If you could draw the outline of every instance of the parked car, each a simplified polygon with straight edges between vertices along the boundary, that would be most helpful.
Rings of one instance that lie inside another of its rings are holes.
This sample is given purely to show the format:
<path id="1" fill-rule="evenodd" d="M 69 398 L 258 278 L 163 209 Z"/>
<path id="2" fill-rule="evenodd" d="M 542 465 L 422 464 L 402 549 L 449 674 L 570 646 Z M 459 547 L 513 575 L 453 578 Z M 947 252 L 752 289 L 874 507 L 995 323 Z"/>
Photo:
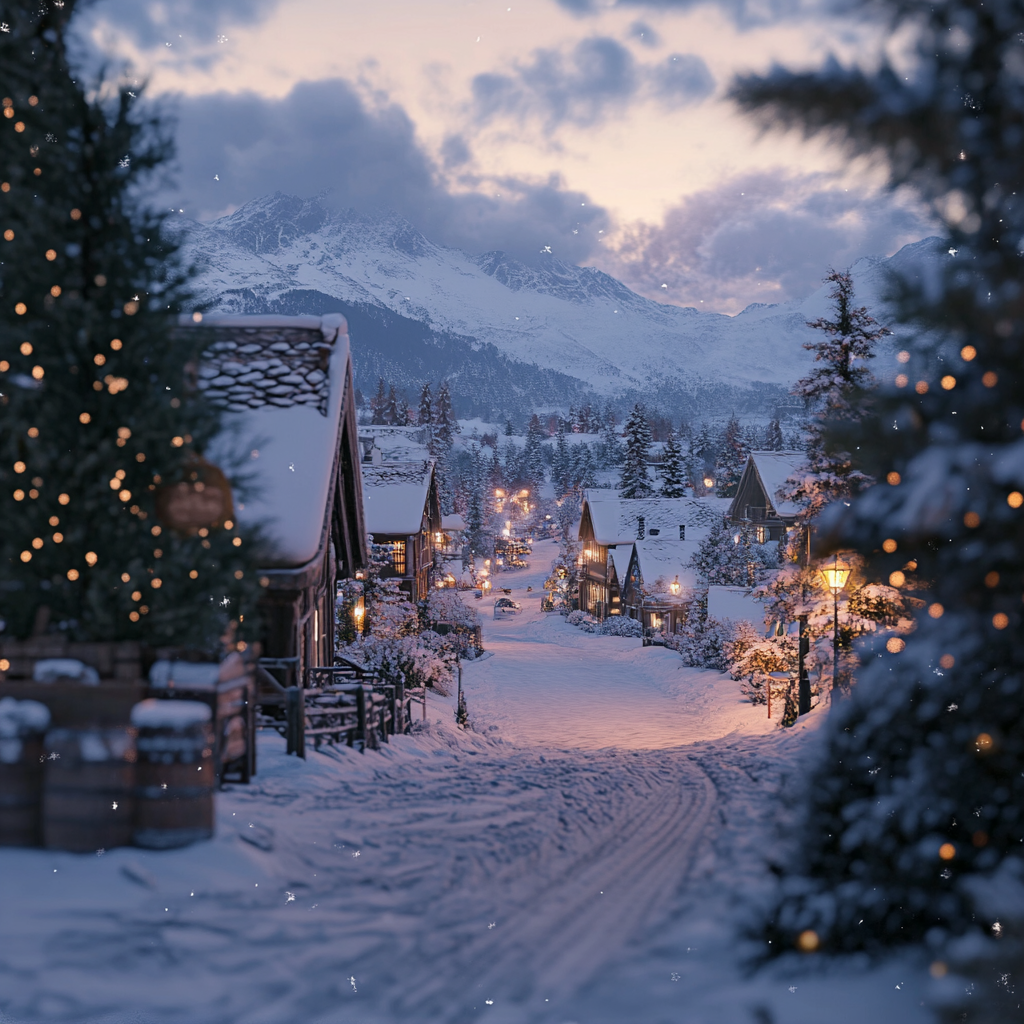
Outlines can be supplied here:
<path id="1" fill-rule="evenodd" d="M 521 612 L 521 605 L 507 597 L 503 597 L 496 600 L 494 604 L 494 618 L 497 619 L 516 615 Z"/>

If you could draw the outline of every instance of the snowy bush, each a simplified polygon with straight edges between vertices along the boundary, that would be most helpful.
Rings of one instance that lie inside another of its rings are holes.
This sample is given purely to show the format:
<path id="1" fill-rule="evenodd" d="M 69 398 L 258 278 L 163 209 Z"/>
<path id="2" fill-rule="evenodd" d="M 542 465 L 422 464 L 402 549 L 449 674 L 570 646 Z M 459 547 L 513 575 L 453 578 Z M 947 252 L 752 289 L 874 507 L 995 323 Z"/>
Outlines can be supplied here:
<path id="1" fill-rule="evenodd" d="M 603 635 L 626 637 L 643 637 L 643 631 L 641 621 L 624 616 L 610 616 L 600 625 L 598 632 Z"/>
<path id="2" fill-rule="evenodd" d="M 581 610 L 574 610 L 567 615 L 566 622 L 571 625 L 576 626 L 586 632 L 595 632 L 598 626 L 597 620 L 587 613 Z"/>
<path id="3" fill-rule="evenodd" d="M 687 618 L 679 632 L 666 637 L 666 646 L 680 654 L 685 664 L 693 667 L 723 670 L 727 667 L 725 648 L 733 635 L 733 628 L 728 622 L 722 622 L 707 615 L 707 590 L 692 600 L 687 610 Z"/>
<path id="4" fill-rule="evenodd" d="M 768 686 L 773 686 L 772 697 L 785 695 L 790 688 L 788 682 L 781 683 L 771 679 L 771 672 L 796 673 L 798 666 L 798 638 L 790 635 L 765 637 L 748 622 L 739 622 L 733 628 L 733 637 L 724 644 L 725 654 L 730 674 L 741 683 L 741 691 L 754 705 L 767 703 Z"/>

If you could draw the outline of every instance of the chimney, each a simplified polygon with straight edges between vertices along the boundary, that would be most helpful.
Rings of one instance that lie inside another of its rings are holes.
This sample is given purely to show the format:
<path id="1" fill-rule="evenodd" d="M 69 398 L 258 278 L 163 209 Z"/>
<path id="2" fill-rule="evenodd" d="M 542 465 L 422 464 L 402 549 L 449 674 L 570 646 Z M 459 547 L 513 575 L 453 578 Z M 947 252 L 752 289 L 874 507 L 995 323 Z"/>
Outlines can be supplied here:
<path id="1" fill-rule="evenodd" d="M 686 529 L 685 525 L 679 525 L 679 540 L 685 540 L 685 531 Z"/>
<path id="2" fill-rule="evenodd" d="M 645 535 L 645 516 L 639 516 L 638 519 L 637 535 L 637 539 L 644 539 Z"/>

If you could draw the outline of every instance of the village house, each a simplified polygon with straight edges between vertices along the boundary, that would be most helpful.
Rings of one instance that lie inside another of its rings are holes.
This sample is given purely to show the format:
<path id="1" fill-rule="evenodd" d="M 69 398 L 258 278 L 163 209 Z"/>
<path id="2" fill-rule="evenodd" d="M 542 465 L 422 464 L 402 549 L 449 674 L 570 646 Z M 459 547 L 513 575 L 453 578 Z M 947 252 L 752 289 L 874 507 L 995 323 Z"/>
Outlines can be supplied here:
<path id="1" fill-rule="evenodd" d="M 698 542 L 706 536 L 716 521 L 721 521 L 730 503 L 729 499 L 684 497 L 672 498 L 621 499 L 614 490 L 593 488 L 585 492 L 578 537 L 582 547 L 580 558 L 579 608 L 600 619 L 624 613 L 623 592 L 635 542 L 645 540 Z"/>
<path id="2" fill-rule="evenodd" d="M 788 478 L 797 473 L 806 462 L 806 454 L 798 451 L 755 451 L 750 453 L 735 496 L 728 510 L 728 518 L 733 524 L 751 526 L 758 542 L 778 541 L 786 529 L 793 525 L 800 510 L 799 506 L 782 496 Z"/>
<path id="3" fill-rule="evenodd" d="M 644 628 L 657 632 L 673 633 L 678 632 L 686 617 L 688 607 L 697 586 L 696 574 L 689 564 L 699 545 L 699 540 L 663 540 L 657 539 L 636 540 L 633 544 L 622 587 L 621 599 L 622 613 L 641 622 Z"/>
<path id="4" fill-rule="evenodd" d="M 444 533 L 435 473 L 435 464 L 423 441 L 423 431 L 413 427 L 377 426 L 361 425 L 360 436 L 364 516 L 367 530 L 375 547 L 384 552 L 389 564 L 383 575 L 397 578 L 401 589 L 415 602 L 427 598 L 435 551 L 444 545 Z"/>
<path id="5" fill-rule="evenodd" d="M 367 563 L 367 548 L 363 514 L 351 355 L 345 317 L 334 314 L 325 316 L 207 316 L 199 323 L 183 317 L 178 330 L 199 333 L 205 345 L 195 384 L 208 398 L 225 409 L 225 428 L 209 458 L 225 467 L 241 465 L 249 494 L 234 504 L 235 517 L 241 522 L 261 526 L 267 547 L 260 569 L 263 662 L 282 685 L 303 685 L 309 668 L 333 664 L 336 580 L 351 577 Z"/>

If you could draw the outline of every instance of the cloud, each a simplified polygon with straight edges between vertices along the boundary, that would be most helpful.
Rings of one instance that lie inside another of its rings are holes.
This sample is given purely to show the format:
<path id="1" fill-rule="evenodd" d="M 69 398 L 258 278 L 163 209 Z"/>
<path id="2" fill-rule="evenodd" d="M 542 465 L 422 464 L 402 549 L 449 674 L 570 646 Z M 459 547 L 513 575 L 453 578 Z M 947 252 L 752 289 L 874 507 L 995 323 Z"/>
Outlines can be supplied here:
<path id="1" fill-rule="evenodd" d="M 817 287 L 829 266 L 846 267 L 867 254 L 890 254 L 903 245 L 926 236 L 931 229 L 921 210 L 891 194 L 848 190 L 825 174 L 799 175 L 779 171 L 752 173 L 689 196 L 667 213 L 661 225 L 638 223 L 622 230 L 597 263 L 640 293 L 664 301 L 735 313 L 753 301 L 778 302 L 805 297 Z"/>
<path id="2" fill-rule="evenodd" d="M 82 11 L 82 19 L 91 25 L 105 23 L 130 36 L 139 45 L 145 48 L 178 44 L 209 43 L 215 41 L 219 31 L 231 25 L 245 25 L 259 22 L 276 8 L 279 0 L 162 0 L 158 3 L 147 0 L 101 0 Z"/>
<path id="3" fill-rule="evenodd" d="M 699 6 L 710 5 L 720 8 L 740 27 L 747 28 L 774 23 L 789 18 L 810 13 L 823 13 L 835 0 L 554 0 L 558 5 L 573 14 L 583 17 L 597 14 L 615 8 L 639 8 L 661 12 L 686 12 Z"/>
<path id="4" fill-rule="evenodd" d="M 568 54 L 552 49 L 536 49 L 527 63 L 518 64 L 508 73 L 486 73 L 475 76 L 471 84 L 474 114 L 479 123 L 506 116 L 522 121 L 532 118 L 540 119 L 549 134 L 564 123 L 588 128 L 611 114 L 623 112 L 630 102 L 650 96 L 675 105 L 703 100 L 714 91 L 714 80 L 704 61 L 696 55 L 674 54 L 655 67 L 639 64 L 627 48 L 609 37 L 593 37 L 580 41 Z"/>
<path id="5" fill-rule="evenodd" d="M 653 27 L 643 21 L 637 20 L 632 23 L 629 27 L 629 37 L 633 39 L 642 45 L 653 48 L 660 45 L 661 38 Z"/>
<path id="6" fill-rule="evenodd" d="M 416 139 L 414 125 L 402 107 L 384 102 L 371 109 L 347 81 L 335 79 L 298 83 L 284 98 L 270 99 L 251 93 L 177 97 L 180 205 L 189 216 L 205 220 L 276 190 L 307 198 L 328 190 L 326 202 L 336 207 L 364 212 L 394 211 L 408 219 L 432 240 L 476 253 L 499 248 L 528 259 L 546 245 L 567 262 L 585 261 L 594 249 L 599 231 L 610 227 L 606 212 L 585 194 L 565 189 L 557 176 L 540 182 L 511 177 L 484 180 L 463 172 L 451 188 Z M 464 165 L 471 155 L 464 140 L 453 136 L 442 147 L 442 159 L 450 166 Z"/>

